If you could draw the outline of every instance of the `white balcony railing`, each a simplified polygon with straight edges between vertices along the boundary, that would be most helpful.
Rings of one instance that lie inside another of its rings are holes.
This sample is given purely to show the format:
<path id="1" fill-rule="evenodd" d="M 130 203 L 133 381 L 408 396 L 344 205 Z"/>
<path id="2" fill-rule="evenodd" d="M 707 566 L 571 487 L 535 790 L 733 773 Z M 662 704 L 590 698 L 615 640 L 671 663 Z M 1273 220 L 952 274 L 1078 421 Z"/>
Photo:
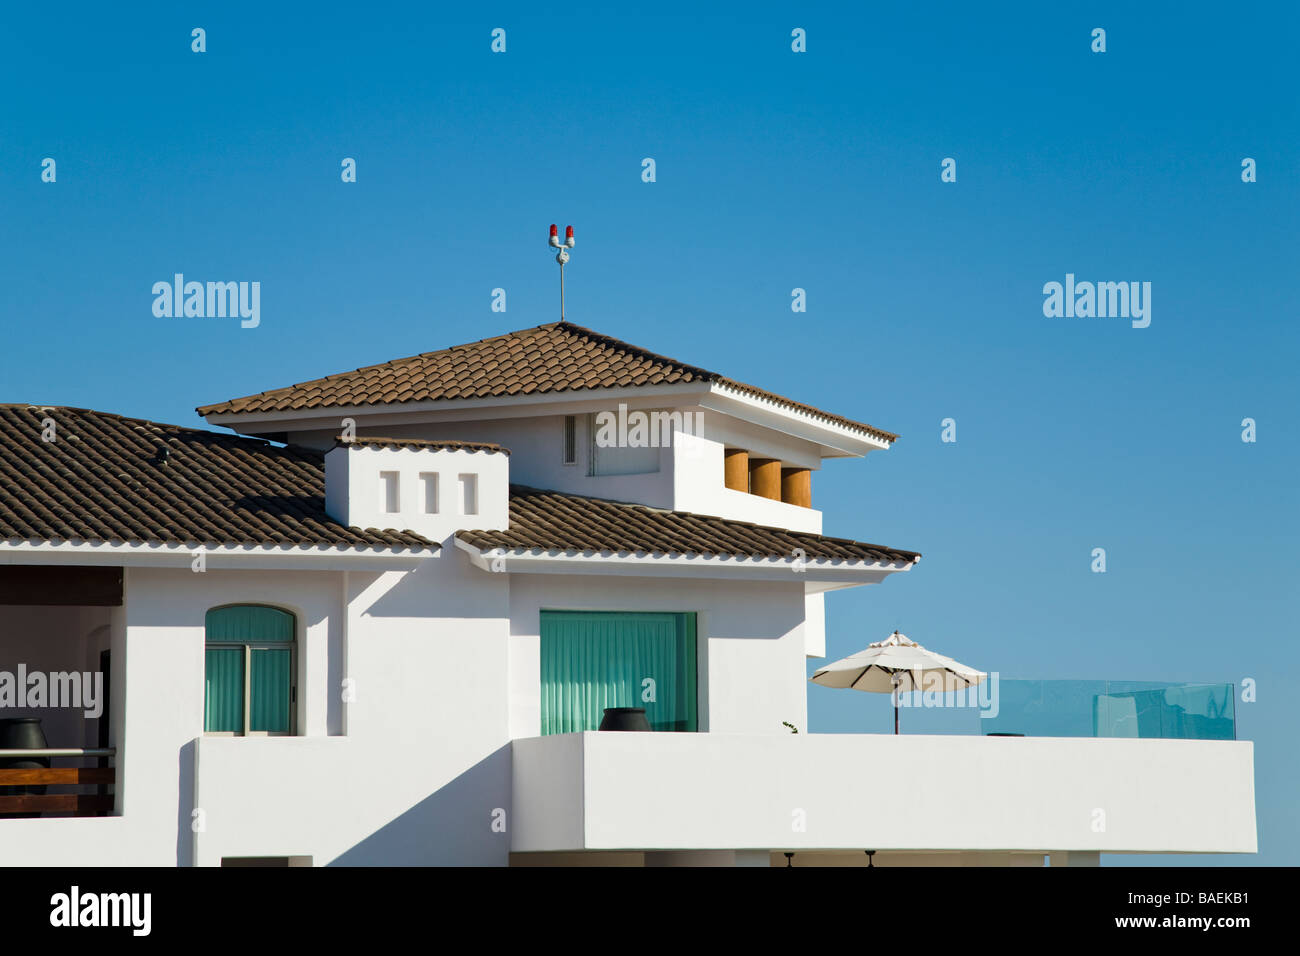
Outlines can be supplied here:
<path id="1" fill-rule="evenodd" d="M 770 735 L 590 732 L 514 740 L 512 761 L 514 818 L 511 847 L 514 852 L 655 849 L 1083 851 L 1088 852 L 1253 852 L 1257 850 L 1253 782 L 1253 743 L 1242 741 L 1152 739 L 809 734 Z"/>

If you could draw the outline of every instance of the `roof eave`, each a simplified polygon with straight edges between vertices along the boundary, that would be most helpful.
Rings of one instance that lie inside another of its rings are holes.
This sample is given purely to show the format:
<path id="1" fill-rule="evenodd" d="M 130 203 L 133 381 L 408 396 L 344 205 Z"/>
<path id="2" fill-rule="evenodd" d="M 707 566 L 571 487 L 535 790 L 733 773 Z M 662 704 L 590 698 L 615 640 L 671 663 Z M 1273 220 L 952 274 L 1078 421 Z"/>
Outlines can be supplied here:
<path id="1" fill-rule="evenodd" d="M 365 417 L 371 419 L 368 428 L 377 425 L 397 425 L 427 421 L 429 413 L 446 414 L 449 420 L 489 419 L 493 411 L 508 407 L 529 409 L 532 415 L 546 415 L 554 411 L 549 406 L 566 406 L 660 396 L 678 398 L 703 398 L 709 394 L 711 383 L 701 381 L 664 385 L 623 386 L 610 388 L 582 389 L 464 399 L 448 399 L 305 408 L 282 411 L 203 412 L 215 406 L 201 406 L 195 411 L 211 425 L 224 426 L 245 434 L 293 430 L 314 430 L 334 427 L 341 417 Z M 482 414 L 463 416 L 462 412 L 475 412 L 481 410 Z"/>
<path id="2" fill-rule="evenodd" d="M 206 570 L 235 569 L 247 570 L 298 569 L 336 570 L 387 568 L 410 568 L 439 554 L 440 546 L 436 544 L 409 547 L 317 544 L 279 545 L 154 542 L 119 542 L 0 540 L 0 566 L 13 564 L 123 566 L 166 568 L 190 571 L 201 547 Z"/>
<path id="3" fill-rule="evenodd" d="M 711 385 L 709 397 L 703 404 L 708 408 L 815 443 L 823 448 L 823 457 L 863 457 L 871 451 L 889 449 L 897 436 L 864 426 L 856 426 L 843 423 L 824 413 L 815 413 L 738 390 L 724 383 L 716 382 Z"/>
<path id="4" fill-rule="evenodd" d="M 423 424 L 440 419 L 457 422 L 491 418 L 505 408 L 527 410 L 529 416 L 568 413 L 588 402 L 594 407 L 622 401 L 643 401 L 663 396 L 681 405 L 687 402 L 810 442 L 822 449 L 822 457 L 863 457 L 871 451 L 889 449 L 893 441 L 877 430 L 843 424 L 828 415 L 817 414 L 743 392 L 721 382 L 704 382 L 573 390 L 523 395 L 327 407 L 268 412 L 213 412 L 203 416 L 209 425 L 226 427 L 248 435 L 335 429 L 342 418 L 349 417 L 365 420 L 367 428 Z"/>
<path id="5" fill-rule="evenodd" d="M 909 560 L 879 561 L 835 559 L 797 559 L 786 556 L 756 557 L 740 555 L 719 555 L 529 549 L 481 548 L 456 535 L 455 545 L 467 553 L 472 564 L 481 570 L 502 573 L 592 574 L 789 582 L 803 584 L 806 591 L 815 592 L 878 583 L 890 575 L 910 570 L 920 559 L 919 555 Z"/>

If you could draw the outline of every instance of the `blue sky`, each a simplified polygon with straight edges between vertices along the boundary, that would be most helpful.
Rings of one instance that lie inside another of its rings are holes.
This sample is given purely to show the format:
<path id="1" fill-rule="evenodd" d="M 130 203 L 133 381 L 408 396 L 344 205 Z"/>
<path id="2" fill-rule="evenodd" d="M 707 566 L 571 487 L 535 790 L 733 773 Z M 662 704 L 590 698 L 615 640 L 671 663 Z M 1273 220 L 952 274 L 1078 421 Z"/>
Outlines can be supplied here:
<path id="1" fill-rule="evenodd" d="M 896 447 L 862 461 L 830 462 L 814 483 L 828 532 L 925 552 L 914 573 L 828 600 L 829 657 L 841 657 L 898 627 L 925 645 L 1008 677 L 1258 682 L 1258 702 L 1239 706 L 1239 736 L 1254 740 L 1261 854 L 1242 863 L 1300 863 L 1294 688 L 1300 684 L 1295 585 L 1298 568 L 1296 255 L 1298 250 L 1296 8 L 1102 4 L 824 6 L 752 4 L 702 15 L 693 3 L 632 8 L 499 4 L 483 11 L 380 3 L 344 7 L 163 3 L 9 8 L 0 35 L 0 254 L 4 329 L 0 401 L 77 405 L 195 426 L 194 406 L 556 319 L 556 267 L 544 241 L 550 222 L 577 227 L 567 306 L 572 321 L 901 434 Z M 261 281 L 261 326 L 246 330 L 233 320 L 154 318 L 150 286 L 178 272 L 197 279 Z M 1043 283 L 1077 279 L 1152 283 L 1152 324 L 1136 330 L 1124 319 L 1043 317 Z M 888 699 L 812 688 L 809 724 L 817 732 L 885 729 Z M 1107 574 L 1090 572 L 1092 548 L 1107 549 Z M 207 53 L 191 53 L 191 28 L 207 29 Z M 790 312 L 792 288 L 807 289 L 807 313 Z M 342 158 L 357 160 L 357 183 L 340 182 Z M 939 181 L 944 157 L 957 159 L 957 183 Z M 494 287 L 507 289 L 507 313 L 489 311 Z M 1107 52 L 1090 52 L 1092 28 L 1107 29 Z M 955 418 L 958 442 L 940 442 L 940 421 Z M 792 28 L 807 30 L 807 53 L 790 51 Z M 1256 159 L 1258 182 L 1241 182 L 1242 158 Z M 1241 442 L 1242 418 L 1257 420 L 1258 441 Z M 506 29 L 506 53 L 489 51 L 494 27 Z M 57 182 L 40 182 L 43 158 L 56 159 Z M 655 158 L 656 183 L 641 182 L 642 158 Z"/>

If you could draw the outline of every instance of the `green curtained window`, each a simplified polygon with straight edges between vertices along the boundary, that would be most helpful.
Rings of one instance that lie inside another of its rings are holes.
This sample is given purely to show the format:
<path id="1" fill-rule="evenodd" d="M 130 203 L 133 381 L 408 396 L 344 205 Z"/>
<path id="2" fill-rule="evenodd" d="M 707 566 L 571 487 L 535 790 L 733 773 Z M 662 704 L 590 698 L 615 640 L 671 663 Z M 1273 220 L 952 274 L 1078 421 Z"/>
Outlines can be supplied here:
<path id="1" fill-rule="evenodd" d="M 694 613 L 541 611 L 541 734 L 597 730 L 606 707 L 644 707 L 653 731 L 697 731 L 697 705 L 696 619 Z"/>
<path id="2" fill-rule="evenodd" d="M 212 733 L 291 734 L 293 728 L 295 621 L 293 615 L 274 607 L 240 605 L 211 609 L 206 615 L 205 731 Z"/>
<path id="3" fill-rule="evenodd" d="M 239 647 L 214 647 L 209 645 L 206 651 L 205 732 L 244 732 L 244 707 L 243 700 L 245 651 Z"/>

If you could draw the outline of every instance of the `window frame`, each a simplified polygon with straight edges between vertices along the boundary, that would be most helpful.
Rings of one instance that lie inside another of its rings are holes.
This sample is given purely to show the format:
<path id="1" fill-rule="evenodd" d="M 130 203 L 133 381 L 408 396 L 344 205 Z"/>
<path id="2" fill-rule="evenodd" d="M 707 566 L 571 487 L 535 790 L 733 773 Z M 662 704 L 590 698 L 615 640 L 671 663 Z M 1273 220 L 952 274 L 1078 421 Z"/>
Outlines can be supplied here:
<path id="1" fill-rule="evenodd" d="M 578 465 L 579 454 L 578 447 L 578 424 L 576 415 L 564 415 L 562 429 L 562 465 L 566 467 L 573 467 Z"/>
<path id="2" fill-rule="evenodd" d="M 672 610 L 637 608 L 618 609 L 543 605 L 538 611 L 538 638 L 545 632 L 547 615 L 601 618 L 606 617 L 634 617 L 642 615 L 668 615 L 677 619 L 677 626 L 689 635 L 693 653 L 681 660 L 691 671 L 693 727 L 656 730 L 657 733 L 708 733 L 706 642 L 702 640 L 704 612 L 697 610 Z M 545 687 L 546 658 L 543 650 L 539 657 L 538 733 L 543 736 L 586 731 L 545 731 L 546 700 Z"/>
<path id="3" fill-rule="evenodd" d="M 236 603 L 222 605 L 208 609 L 205 613 L 205 683 L 206 679 L 206 653 L 208 649 L 224 649 L 239 648 L 243 650 L 242 723 L 243 731 L 210 731 L 206 729 L 207 717 L 205 692 L 204 725 L 204 735 L 215 737 L 282 737 L 297 736 L 298 720 L 298 615 L 288 609 L 267 604 L 247 604 Z M 285 650 L 287 646 L 289 653 L 289 729 L 285 731 L 251 731 L 251 705 L 252 651 L 259 649 Z M 292 620 L 293 634 L 291 641 L 251 641 L 207 640 L 207 613 L 234 607 L 251 607 L 266 608 L 288 614 Z"/>
<path id="4" fill-rule="evenodd" d="M 622 471 L 601 471 L 601 447 L 598 443 L 599 429 L 596 422 L 597 413 L 586 414 L 588 465 L 586 471 L 587 477 L 618 478 L 657 474 L 663 474 L 665 469 L 665 446 L 637 446 L 617 445 L 604 449 L 606 452 L 654 450 L 654 467 L 646 470 Z M 608 453 L 605 460 L 608 465 L 609 458 Z"/>

